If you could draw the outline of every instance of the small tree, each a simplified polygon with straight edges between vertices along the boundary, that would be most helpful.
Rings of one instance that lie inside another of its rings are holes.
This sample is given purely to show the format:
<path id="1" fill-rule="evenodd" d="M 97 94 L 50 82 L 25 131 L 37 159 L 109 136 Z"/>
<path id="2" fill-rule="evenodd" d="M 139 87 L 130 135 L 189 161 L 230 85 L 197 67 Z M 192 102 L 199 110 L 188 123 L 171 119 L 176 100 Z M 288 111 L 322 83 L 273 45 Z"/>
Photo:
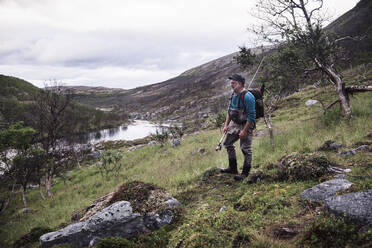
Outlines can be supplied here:
<path id="1" fill-rule="evenodd" d="M 156 133 L 152 133 L 151 136 L 152 139 L 160 143 L 162 147 L 165 143 L 166 143 L 170 135 L 169 136 L 169 131 L 164 128 L 162 128 L 160 132 L 157 128 L 155 132 Z"/>
<path id="2" fill-rule="evenodd" d="M 266 42 L 278 45 L 284 44 L 290 46 L 292 51 L 296 53 L 297 58 L 296 63 L 304 65 L 306 72 L 315 71 L 319 71 L 323 73 L 334 87 L 338 95 L 339 101 L 346 117 L 350 118 L 352 114 L 349 101 L 349 93 L 358 91 L 352 87 L 347 88 L 344 83 L 340 74 L 337 70 L 335 66 L 338 50 L 337 42 L 345 38 L 337 38 L 324 31 L 322 26 L 325 21 L 325 15 L 320 12 L 323 6 L 323 0 L 257 0 L 256 11 L 253 15 L 262 21 L 262 25 L 249 27 L 249 29 L 259 36 Z M 362 91 L 372 90 L 372 87 L 365 87 Z"/>
<path id="3" fill-rule="evenodd" d="M 122 153 L 118 150 L 114 150 L 110 149 L 112 150 L 107 150 L 100 156 L 99 161 L 100 159 L 99 167 L 102 177 L 104 176 L 104 172 L 108 177 L 109 173 L 113 172 L 116 177 L 119 175 L 120 170 L 122 166 L 122 162 L 120 161 L 122 158 Z"/>
<path id="4" fill-rule="evenodd" d="M 184 130 L 183 128 L 176 125 L 171 125 L 169 128 L 169 132 L 172 136 L 173 138 L 177 138 L 181 139 L 184 134 Z"/>
<path id="5" fill-rule="evenodd" d="M 3 207 L 2 213 L 6 209 L 11 199 L 14 192 L 15 185 L 20 185 L 22 190 L 22 199 L 25 207 L 27 207 L 27 203 L 25 195 L 28 184 L 33 181 L 39 181 L 40 174 L 40 170 L 45 160 L 44 156 L 46 152 L 42 149 L 38 148 L 33 145 L 36 131 L 29 127 L 23 127 L 23 122 L 18 122 L 18 123 L 11 125 L 8 129 L 0 131 L 0 157 L 1 161 L 4 166 L 3 171 L 4 174 L 12 184 L 11 191 L 7 200 Z M 14 157 L 9 157 L 9 151 L 14 152 Z"/>

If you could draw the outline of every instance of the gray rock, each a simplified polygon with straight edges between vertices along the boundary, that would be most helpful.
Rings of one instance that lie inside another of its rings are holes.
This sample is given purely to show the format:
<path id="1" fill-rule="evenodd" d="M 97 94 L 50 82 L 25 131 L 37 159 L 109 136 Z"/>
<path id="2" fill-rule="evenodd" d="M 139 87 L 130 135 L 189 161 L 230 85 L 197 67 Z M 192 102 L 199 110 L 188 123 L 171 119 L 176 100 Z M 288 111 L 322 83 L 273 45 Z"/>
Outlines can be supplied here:
<path id="1" fill-rule="evenodd" d="M 312 201 L 322 202 L 326 199 L 330 197 L 335 195 L 337 192 L 345 190 L 351 187 L 352 183 L 349 181 L 345 179 L 334 179 L 322 183 L 315 186 L 311 188 L 306 190 L 299 195 Z"/>
<path id="2" fill-rule="evenodd" d="M 178 200 L 172 197 L 172 198 L 166 201 L 166 205 L 167 203 L 170 208 L 174 208 L 180 205 L 180 204 Z"/>
<path id="3" fill-rule="evenodd" d="M 181 145 L 181 140 L 179 139 L 172 139 L 171 142 L 171 146 L 174 147 Z"/>
<path id="4" fill-rule="evenodd" d="M 357 152 L 353 150 L 349 150 L 351 151 L 342 152 L 337 155 L 342 156 L 344 156 L 355 155 L 356 153 Z"/>
<path id="5" fill-rule="evenodd" d="M 305 103 L 306 106 L 311 106 L 319 102 L 316 100 L 309 99 L 311 100 L 307 100 Z"/>
<path id="6" fill-rule="evenodd" d="M 24 208 L 20 211 L 24 214 L 31 213 L 35 211 L 31 208 Z"/>
<path id="7" fill-rule="evenodd" d="M 351 150 L 344 152 L 339 153 L 338 155 L 340 156 L 344 156 L 355 155 L 357 151 L 360 151 L 369 150 L 369 146 L 367 145 L 364 145 L 360 146 Z"/>
<path id="8" fill-rule="evenodd" d="M 158 143 L 155 141 L 151 141 L 146 145 L 151 146 L 155 145 Z"/>
<path id="9" fill-rule="evenodd" d="M 171 223 L 173 216 L 172 211 L 166 210 L 161 214 L 148 213 L 142 216 L 138 213 L 133 213 L 130 203 L 126 201 L 119 201 L 98 212 L 85 221 L 72 224 L 60 230 L 42 235 L 40 238 L 41 246 L 43 248 L 48 248 L 58 244 L 67 243 L 79 246 L 93 246 L 102 238 L 112 236 L 128 238 L 140 234 L 147 233 L 160 227 L 165 224 Z M 175 207 L 177 200 L 173 198 L 170 204 Z"/>
<path id="10" fill-rule="evenodd" d="M 367 191 L 359 192 L 355 193 L 351 193 L 338 196 L 330 197 L 325 200 L 325 207 L 331 212 L 335 214 L 344 216 L 346 213 L 346 217 L 357 223 L 362 225 L 366 225 L 368 228 L 372 228 L 372 189 Z"/>
<path id="11" fill-rule="evenodd" d="M 334 142 L 329 145 L 330 149 L 337 150 L 341 148 L 342 146 L 342 144 L 335 142 Z"/>
<path id="12" fill-rule="evenodd" d="M 358 147 L 352 150 L 357 151 L 369 150 L 369 146 L 367 145 L 363 145 Z"/>
<path id="13" fill-rule="evenodd" d="M 219 212 L 222 212 L 228 209 L 227 208 L 225 205 L 223 206 L 219 209 Z"/>
<path id="14" fill-rule="evenodd" d="M 128 151 L 129 152 L 136 150 L 145 146 L 142 144 L 140 144 L 129 148 Z"/>

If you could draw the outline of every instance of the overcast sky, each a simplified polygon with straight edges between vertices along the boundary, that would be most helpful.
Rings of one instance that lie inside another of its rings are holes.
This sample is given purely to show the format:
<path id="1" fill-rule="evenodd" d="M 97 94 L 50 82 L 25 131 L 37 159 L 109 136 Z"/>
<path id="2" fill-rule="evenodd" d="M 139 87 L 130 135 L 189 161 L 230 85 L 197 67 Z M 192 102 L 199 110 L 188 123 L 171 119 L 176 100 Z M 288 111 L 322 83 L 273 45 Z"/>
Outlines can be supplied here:
<path id="1" fill-rule="evenodd" d="M 239 46 L 250 45 L 249 40 L 250 35 L 246 30 L 247 26 L 255 20 L 248 14 L 256 2 L 252 0 L 94 0 L 0 0 L 0 74 L 22 78 L 41 88 L 47 80 L 54 79 L 66 85 L 82 85 L 112 87 L 128 89 L 144 85 L 160 82 L 176 76 L 186 70 L 237 51 Z M 335 18 L 354 7 L 358 0 L 324 0 L 328 12 Z"/>

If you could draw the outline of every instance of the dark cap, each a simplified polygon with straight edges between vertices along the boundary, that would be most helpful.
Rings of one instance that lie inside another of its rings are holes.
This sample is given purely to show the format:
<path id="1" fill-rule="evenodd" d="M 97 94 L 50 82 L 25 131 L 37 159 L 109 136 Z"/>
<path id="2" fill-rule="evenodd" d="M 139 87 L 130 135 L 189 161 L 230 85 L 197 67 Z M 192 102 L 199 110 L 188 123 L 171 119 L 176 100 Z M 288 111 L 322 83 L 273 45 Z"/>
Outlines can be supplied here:
<path id="1" fill-rule="evenodd" d="M 245 78 L 238 74 L 233 74 L 233 75 L 228 77 L 228 79 L 237 81 L 243 84 L 242 85 L 246 84 L 245 83 Z"/>

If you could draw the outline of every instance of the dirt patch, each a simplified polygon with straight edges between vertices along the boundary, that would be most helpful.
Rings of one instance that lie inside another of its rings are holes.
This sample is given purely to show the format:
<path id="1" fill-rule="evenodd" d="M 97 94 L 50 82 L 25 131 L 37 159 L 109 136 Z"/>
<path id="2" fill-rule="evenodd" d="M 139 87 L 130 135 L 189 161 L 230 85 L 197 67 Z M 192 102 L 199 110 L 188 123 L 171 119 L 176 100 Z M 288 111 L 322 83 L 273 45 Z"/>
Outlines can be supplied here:
<path id="1" fill-rule="evenodd" d="M 236 183 L 233 178 L 233 174 L 223 173 L 220 172 L 220 168 L 215 168 L 217 167 L 206 170 L 202 175 L 199 184 L 202 185 L 206 185 L 211 186 L 209 185 L 216 186 L 227 185 L 231 185 Z"/>

